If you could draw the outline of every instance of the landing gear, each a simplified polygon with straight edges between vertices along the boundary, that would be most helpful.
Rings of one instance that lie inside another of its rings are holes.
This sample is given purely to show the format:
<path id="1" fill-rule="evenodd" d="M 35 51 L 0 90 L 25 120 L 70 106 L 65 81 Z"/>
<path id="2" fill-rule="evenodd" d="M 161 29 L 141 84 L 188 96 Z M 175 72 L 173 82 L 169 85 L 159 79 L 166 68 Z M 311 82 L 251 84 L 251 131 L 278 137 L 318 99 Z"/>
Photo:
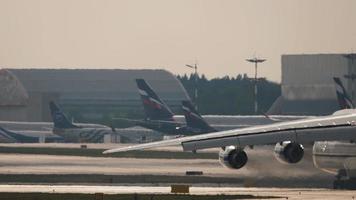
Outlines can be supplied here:
<path id="1" fill-rule="evenodd" d="M 333 184 L 333 188 L 336 189 L 345 189 L 356 190 L 356 178 L 348 178 L 345 170 L 341 170 L 337 173 L 339 174 L 335 177 L 338 179 L 334 181 Z"/>

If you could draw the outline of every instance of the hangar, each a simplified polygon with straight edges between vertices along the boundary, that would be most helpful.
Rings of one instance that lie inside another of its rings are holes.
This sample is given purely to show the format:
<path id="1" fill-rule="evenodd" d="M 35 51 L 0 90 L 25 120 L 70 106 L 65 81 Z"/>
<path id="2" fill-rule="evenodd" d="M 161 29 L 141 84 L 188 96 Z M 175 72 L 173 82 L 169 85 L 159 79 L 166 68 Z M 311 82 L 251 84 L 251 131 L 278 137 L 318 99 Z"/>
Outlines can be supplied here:
<path id="1" fill-rule="evenodd" d="M 2 71 L 14 80 L 11 84 L 7 81 L 6 85 L 16 85 L 18 88 L 16 95 L 11 95 L 11 102 L 19 102 L 14 105 L 9 106 L 8 104 L 0 103 L 0 120 L 33 121 L 50 121 L 50 116 L 48 106 L 49 100 L 54 100 L 62 106 L 66 113 L 69 113 L 76 121 L 85 122 L 103 122 L 113 116 L 131 117 L 135 117 L 143 115 L 143 110 L 135 82 L 135 78 L 144 78 L 153 86 L 164 101 L 174 110 L 178 111 L 182 100 L 186 100 L 189 98 L 185 90 L 181 84 L 172 73 L 165 70 L 133 70 L 111 69 L 8 69 Z M 1 82 L 6 77 L 0 74 Z M 9 118 L 9 112 L 13 114 Z"/>
<path id="2" fill-rule="evenodd" d="M 276 100 L 268 112 L 269 114 L 288 115 L 325 115 L 330 114 L 339 109 L 337 102 L 334 82 L 333 81 L 333 77 L 340 77 L 353 101 L 355 103 L 355 83 L 354 81 L 356 77 L 356 54 L 303 54 L 301 55 L 283 55 L 281 60 L 282 70 L 281 96 Z"/>

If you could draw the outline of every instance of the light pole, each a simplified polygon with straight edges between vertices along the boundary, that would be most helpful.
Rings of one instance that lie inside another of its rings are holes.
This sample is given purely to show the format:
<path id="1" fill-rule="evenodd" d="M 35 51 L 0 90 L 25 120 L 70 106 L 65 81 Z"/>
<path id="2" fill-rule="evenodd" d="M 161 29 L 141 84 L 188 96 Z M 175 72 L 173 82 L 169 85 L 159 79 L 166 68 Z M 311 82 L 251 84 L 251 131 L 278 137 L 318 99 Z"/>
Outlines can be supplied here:
<path id="1" fill-rule="evenodd" d="M 349 74 L 344 75 L 345 78 L 350 80 L 351 82 L 351 98 L 353 103 L 354 101 L 354 82 L 356 79 L 356 73 L 355 75 L 353 67 L 354 63 L 354 60 L 356 60 L 356 54 L 352 53 L 351 54 L 347 54 L 343 56 L 346 58 L 350 61 L 349 67 L 350 66 L 351 66 L 349 70 Z"/>
<path id="2" fill-rule="evenodd" d="M 185 66 L 190 68 L 193 69 L 194 69 L 195 85 L 194 99 L 195 105 L 196 110 L 198 110 L 197 99 L 198 101 L 198 70 L 197 63 L 196 63 L 193 65 L 186 64 Z"/>
<path id="3" fill-rule="evenodd" d="M 262 62 L 266 61 L 266 59 L 262 59 L 256 57 L 249 59 L 247 59 L 245 60 L 251 63 L 254 63 L 255 65 L 255 70 L 254 87 L 254 108 L 255 114 L 258 114 L 258 110 L 257 93 L 258 93 L 257 88 L 257 84 L 258 80 L 257 77 L 257 73 L 258 63 L 262 63 Z"/>

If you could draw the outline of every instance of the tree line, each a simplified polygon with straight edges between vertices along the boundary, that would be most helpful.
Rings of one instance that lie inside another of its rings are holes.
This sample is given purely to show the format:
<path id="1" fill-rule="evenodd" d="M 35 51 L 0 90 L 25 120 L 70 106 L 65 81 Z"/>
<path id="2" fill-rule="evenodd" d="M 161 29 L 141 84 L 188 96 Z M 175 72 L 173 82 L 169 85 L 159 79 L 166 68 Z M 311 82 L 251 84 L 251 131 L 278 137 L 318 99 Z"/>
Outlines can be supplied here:
<path id="1" fill-rule="evenodd" d="M 183 85 L 191 98 L 198 106 L 199 112 L 203 114 L 241 115 L 254 114 L 254 79 L 247 76 L 247 74 L 240 74 L 235 77 L 226 76 L 221 78 L 214 78 L 209 80 L 203 75 L 199 76 L 197 81 L 198 95 L 198 99 L 194 100 L 195 82 L 195 78 L 194 74 L 186 75 L 180 76 L 179 74 L 177 77 Z M 257 98 L 259 107 L 259 114 L 266 113 L 275 100 L 280 96 L 281 92 L 280 84 L 269 81 L 264 78 L 260 78 L 257 83 L 258 87 L 258 94 Z"/>

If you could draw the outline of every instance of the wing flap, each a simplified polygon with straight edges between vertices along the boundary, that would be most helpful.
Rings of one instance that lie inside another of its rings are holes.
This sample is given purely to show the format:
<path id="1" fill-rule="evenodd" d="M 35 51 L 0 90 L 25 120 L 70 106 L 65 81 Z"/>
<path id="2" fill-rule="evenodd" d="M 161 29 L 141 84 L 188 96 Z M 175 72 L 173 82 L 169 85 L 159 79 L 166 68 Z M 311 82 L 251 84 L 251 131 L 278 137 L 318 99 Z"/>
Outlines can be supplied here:
<path id="1" fill-rule="evenodd" d="M 226 137 L 222 138 L 210 139 L 194 141 L 183 142 L 182 144 L 184 152 L 185 151 L 194 151 L 200 149 L 212 148 L 217 147 L 222 147 L 234 145 L 238 144 L 238 137 Z"/>
<path id="2" fill-rule="evenodd" d="M 264 133 L 239 135 L 230 137 L 214 138 L 209 139 L 192 141 L 184 142 L 182 144 L 184 151 L 194 151 L 200 149 L 212 148 L 230 146 L 240 146 L 242 147 L 250 145 L 256 145 L 271 144 L 283 141 L 296 141 L 296 133 L 293 129 L 289 131 L 281 131 Z"/>

